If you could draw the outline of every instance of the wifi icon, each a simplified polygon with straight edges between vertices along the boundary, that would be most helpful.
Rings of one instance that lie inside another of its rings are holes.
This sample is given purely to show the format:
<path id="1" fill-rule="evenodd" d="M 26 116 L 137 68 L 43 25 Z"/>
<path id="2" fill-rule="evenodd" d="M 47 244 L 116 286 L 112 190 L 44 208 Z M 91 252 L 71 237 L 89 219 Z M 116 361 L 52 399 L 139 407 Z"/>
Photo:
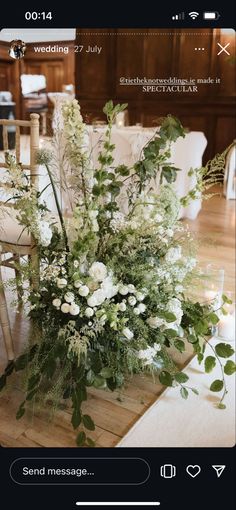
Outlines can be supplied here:
<path id="1" fill-rule="evenodd" d="M 199 15 L 199 13 L 194 11 L 192 12 L 190 12 L 189 15 L 194 21 Z"/>

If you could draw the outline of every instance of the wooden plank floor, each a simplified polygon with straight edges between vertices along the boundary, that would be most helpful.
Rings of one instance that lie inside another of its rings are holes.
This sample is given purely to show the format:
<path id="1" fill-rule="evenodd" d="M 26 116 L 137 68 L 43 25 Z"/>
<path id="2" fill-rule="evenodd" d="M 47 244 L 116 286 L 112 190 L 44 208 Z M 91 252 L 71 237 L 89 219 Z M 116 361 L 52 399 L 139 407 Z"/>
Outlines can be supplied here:
<path id="1" fill-rule="evenodd" d="M 88 400 L 83 408 L 93 416 L 97 429 L 89 434 L 96 441 L 97 446 L 106 447 L 115 446 L 131 427 L 157 398 L 164 388 L 156 383 L 149 377 L 135 376 L 129 384 L 128 382 L 122 392 L 109 392 L 90 389 Z M 75 433 L 70 425 L 71 412 L 70 408 L 60 409 L 54 416 L 49 422 L 49 408 L 40 411 L 29 412 L 19 421 L 15 421 L 15 414 L 22 397 L 18 381 L 14 377 L 11 381 L 11 386 L 7 390 L 0 394 L 0 445 L 8 447 L 75 447 Z M 188 221 L 191 231 L 195 233 L 197 239 L 201 239 L 198 256 L 200 264 L 213 263 L 225 269 L 225 290 L 234 291 L 234 243 L 235 201 L 227 201 L 222 197 L 216 196 L 210 200 L 203 203 L 203 207 L 197 219 L 192 222 Z M 13 333 L 17 352 L 19 352 L 26 340 L 29 325 L 27 319 L 20 313 L 16 313 L 10 306 L 10 315 Z M 2 339 L 0 335 L 0 370 L 6 365 L 6 359 Z M 192 353 L 190 351 L 185 358 L 186 363 Z"/>

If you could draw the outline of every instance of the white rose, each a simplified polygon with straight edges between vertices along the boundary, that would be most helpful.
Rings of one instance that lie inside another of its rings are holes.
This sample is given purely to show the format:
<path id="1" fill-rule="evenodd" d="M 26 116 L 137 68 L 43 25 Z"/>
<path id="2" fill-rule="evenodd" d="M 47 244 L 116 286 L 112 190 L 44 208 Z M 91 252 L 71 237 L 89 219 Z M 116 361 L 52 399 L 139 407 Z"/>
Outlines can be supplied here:
<path id="1" fill-rule="evenodd" d="M 67 292 L 64 296 L 64 298 L 67 303 L 71 303 L 73 302 L 75 297 L 73 293 L 71 292 Z"/>
<path id="2" fill-rule="evenodd" d="M 136 300 L 134 296 L 129 296 L 128 301 L 128 302 L 131 306 L 135 306 L 136 302 Z"/>
<path id="3" fill-rule="evenodd" d="M 141 303 L 137 306 L 139 307 L 137 307 L 140 312 L 140 313 L 144 313 L 146 309 L 146 305 L 143 303 Z"/>
<path id="4" fill-rule="evenodd" d="M 135 315 L 139 315 L 140 313 L 140 311 L 138 307 L 135 307 L 133 311 Z"/>
<path id="5" fill-rule="evenodd" d="M 106 278 L 107 274 L 107 269 L 105 265 L 103 263 L 99 262 L 94 262 L 90 268 L 89 270 L 89 274 L 92 278 L 94 281 L 99 282 L 103 281 Z"/>
<path id="6" fill-rule="evenodd" d="M 102 289 L 98 289 L 88 298 L 87 303 L 89 307 L 93 307 L 98 306 L 102 304 L 106 298 Z"/>
<path id="7" fill-rule="evenodd" d="M 126 304 L 124 302 L 120 302 L 122 303 L 119 303 L 119 310 L 123 312 L 126 310 Z"/>
<path id="8" fill-rule="evenodd" d="M 132 284 L 128 284 L 128 289 L 130 293 L 134 293 L 135 291 L 136 290 L 134 285 Z"/>
<path id="9" fill-rule="evenodd" d="M 82 285 L 81 281 L 77 280 L 74 282 L 74 287 L 76 288 L 80 288 Z"/>
<path id="10" fill-rule="evenodd" d="M 80 309 L 79 305 L 78 305 L 74 303 L 73 302 L 70 306 L 69 311 L 71 315 L 75 316 L 79 314 L 80 310 Z"/>
<path id="11" fill-rule="evenodd" d="M 92 317 L 94 314 L 94 310 L 92 308 L 88 307 L 85 309 L 85 316 L 88 318 Z"/>
<path id="12" fill-rule="evenodd" d="M 63 303 L 61 306 L 61 311 L 64 313 L 69 313 L 70 307 L 71 306 L 67 303 Z"/>
<path id="13" fill-rule="evenodd" d="M 163 319 L 161 319 L 157 317 L 151 317 L 147 319 L 147 322 L 150 327 L 154 329 L 155 329 L 163 325 L 164 322 Z"/>
<path id="14" fill-rule="evenodd" d="M 128 286 L 124 285 L 120 285 L 119 288 L 119 293 L 122 295 L 127 295 L 129 292 Z"/>
<path id="15" fill-rule="evenodd" d="M 132 339 L 134 335 L 132 331 L 127 327 L 125 327 L 122 331 L 123 335 L 129 340 L 131 340 Z"/>
<path id="16" fill-rule="evenodd" d="M 109 274 L 104 280 L 101 285 L 101 289 L 102 289 L 107 299 L 110 299 L 116 295 L 118 291 L 118 286 L 113 284 L 113 282 L 111 277 Z"/>
<path id="17" fill-rule="evenodd" d="M 143 301 L 145 297 L 145 295 L 141 292 L 137 292 L 136 295 L 136 297 L 138 301 Z"/>
<path id="18" fill-rule="evenodd" d="M 89 289 L 86 285 L 82 285 L 81 287 L 80 285 L 79 291 L 79 295 L 85 297 L 89 294 Z"/>
<path id="19" fill-rule="evenodd" d="M 67 280 L 64 278 L 59 279 L 58 277 L 57 282 L 57 287 L 60 288 L 64 288 L 67 284 Z"/>
<path id="20" fill-rule="evenodd" d="M 59 298 L 55 298 L 52 302 L 53 306 L 56 306 L 54 307 L 59 308 L 61 305 L 61 300 Z"/>

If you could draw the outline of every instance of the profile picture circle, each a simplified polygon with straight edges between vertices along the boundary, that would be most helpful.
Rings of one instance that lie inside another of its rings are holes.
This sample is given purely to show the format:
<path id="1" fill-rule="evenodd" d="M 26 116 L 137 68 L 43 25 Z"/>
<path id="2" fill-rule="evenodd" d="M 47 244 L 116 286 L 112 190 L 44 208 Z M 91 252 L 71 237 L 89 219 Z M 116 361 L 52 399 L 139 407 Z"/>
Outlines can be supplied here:
<path id="1" fill-rule="evenodd" d="M 26 44 L 21 40 L 12 40 L 10 44 L 9 54 L 11 58 L 19 60 L 20 59 L 24 57 L 26 49 Z"/>

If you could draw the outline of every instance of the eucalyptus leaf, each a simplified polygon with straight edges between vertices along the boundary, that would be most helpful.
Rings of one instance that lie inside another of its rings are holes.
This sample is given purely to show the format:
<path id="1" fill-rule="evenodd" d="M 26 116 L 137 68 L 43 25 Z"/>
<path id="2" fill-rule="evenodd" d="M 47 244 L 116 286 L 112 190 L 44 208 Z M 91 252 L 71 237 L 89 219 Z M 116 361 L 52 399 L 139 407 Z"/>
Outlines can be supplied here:
<path id="1" fill-rule="evenodd" d="M 204 361 L 205 367 L 205 371 L 206 373 L 210 373 L 214 368 L 216 364 L 216 358 L 212 356 L 209 356 L 205 358 L 205 363 Z"/>
<path id="2" fill-rule="evenodd" d="M 180 392 L 180 393 L 182 397 L 182 398 L 187 399 L 189 394 L 187 389 L 185 387 L 181 387 Z"/>
<path id="3" fill-rule="evenodd" d="M 189 377 L 187 376 L 188 375 L 182 372 L 179 372 L 174 375 L 175 380 L 179 383 L 184 383 L 188 381 Z"/>
<path id="4" fill-rule="evenodd" d="M 89 415 L 84 415 L 83 414 L 82 419 L 83 424 L 88 430 L 93 431 L 95 430 L 95 425 L 92 419 Z"/>
<path id="5" fill-rule="evenodd" d="M 221 380 L 217 380 L 213 381 L 210 387 L 210 390 L 213 392 L 218 392 L 222 390 L 223 388 L 223 381 Z"/>
<path id="6" fill-rule="evenodd" d="M 215 350 L 218 356 L 223 358 L 227 358 L 233 355 L 234 354 L 234 350 L 229 344 L 225 343 L 220 343 L 216 345 Z"/>
<path id="7" fill-rule="evenodd" d="M 225 365 L 224 368 L 224 373 L 227 375 L 232 375 L 236 370 L 236 365 L 232 360 L 228 360 Z"/>
<path id="8" fill-rule="evenodd" d="M 76 442 L 77 446 L 84 446 L 86 441 L 86 435 L 84 431 L 82 431 L 77 435 Z"/>
<path id="9" fill-rule="evenodd" d="M 173 381 L 171 374 L 165 370 L 162 370 L 159 375 L 159 379 L 160 383 L 166 386 L 172 386 L 172 379 Z"/>

